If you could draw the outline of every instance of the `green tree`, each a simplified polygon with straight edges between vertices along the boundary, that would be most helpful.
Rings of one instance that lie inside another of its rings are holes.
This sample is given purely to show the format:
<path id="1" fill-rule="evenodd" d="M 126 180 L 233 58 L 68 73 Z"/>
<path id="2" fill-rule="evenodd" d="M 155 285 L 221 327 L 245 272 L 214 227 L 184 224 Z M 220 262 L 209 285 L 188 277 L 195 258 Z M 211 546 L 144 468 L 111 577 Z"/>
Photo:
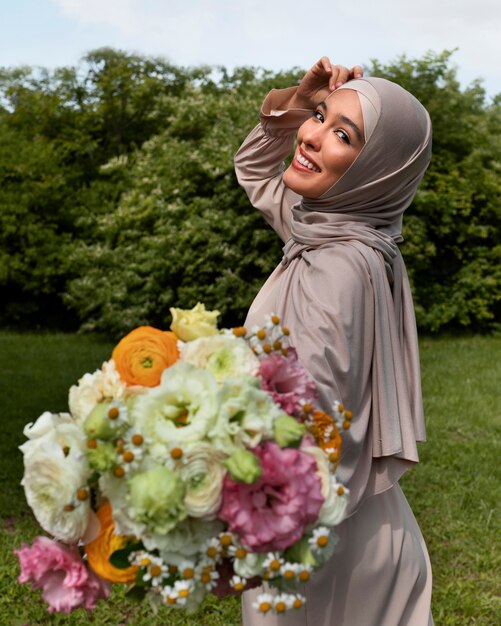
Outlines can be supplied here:
<path id="1" fill-rule="evenodd" d="M 150 323 L 166 327 L 169 306 L 192 307 L 198 300 L 221 311 L 223 323 L 242 323 L 248 306 L 259 287 L 280 258 L 280 246 L 276 237 L 260 216 L 250 205 L 233 172 L 233 155 L 246 133 L 255 123 L 259 104 L 266 90 L 251 70 L 238 70 L 233 76 L 225 75 L 219 85 L 208 79 L 186 88 L 181 97 L 168 96 L 159 105 L 160 109 L 172 112 L 165 119 L 165 131 L 149 140 L 136 155 L 133 163 L 115 163 L 113 167 L 130 168 L 131 186 L 123 195 L 115 211 L 96 220 L 96 240 L 88 244 L 81 242 L 73 252 L 72 263 L 81 268 L 81 276 L 70 282 L 67 303 L 78 310 L 84 321 L 83 328 L 120 334 L 139 324 Z M 277 78 L 287 84 L 296 78 L 280 74 Z"/>
<path id="2" fill-rule="evenodd" d="M 100 167 L 112 159 L 129 154 L 164 126 L 164 120 L 151 114 L 156 101 L 165 95 L 179 93 L 187 82 L 200 74 L 200 70 L 189 72 L 155 59 L 148 59 L 108 49 L 90 52 L 76 68 L 60 68 L 52 72 L 43 69 L 23 68 L 0 70 L 0 294 L 5 305 L 0 315 L 0 322 L 4 324 L 76 327 L 77 315 L 70 313 L 61 298 L 67 282 L 78 269 L 67 262 L 75 241 L 92 239 L 95 218 L 114 209 L 127 178 L 127 170 L 114 169 L 112 174 Z"/>

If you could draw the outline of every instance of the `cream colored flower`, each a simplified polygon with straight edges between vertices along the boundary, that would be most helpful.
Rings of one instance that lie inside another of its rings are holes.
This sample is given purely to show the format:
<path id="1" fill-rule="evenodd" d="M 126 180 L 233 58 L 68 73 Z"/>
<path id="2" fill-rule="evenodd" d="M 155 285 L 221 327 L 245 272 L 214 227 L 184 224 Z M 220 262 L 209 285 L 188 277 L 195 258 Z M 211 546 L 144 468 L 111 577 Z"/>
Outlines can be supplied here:
<path id="1" fill-rule="evenodd" d="M 90 507 L 89 497 L 84 501 L 77 500 L 77 492 L 86 485 L 90 473 L 84 453 L 73 450 L 66 455 L 58 441 L 49 434 L 43 437 L 43 445 L 39 443 L 27 448 L 27 452 L 24 457 L 25 472 L 22 482 L 27 501 L 41 527 L 56 538 L 69 543 L 74 543 L 83 537 L 89 523 Z"/>
<path id="2" fill-rule="evenodd" d="M 204 337 L 190 342 L 180 347 L 181 359 L 197 367 L 209 370 L 219 382 L 229 378 L 241 376 L 256 376 L 259 368 L 259 360 L 244 340 L 233 335 L 216 335 L 211 337 Z"/>
<path id="3" fill-rule="evenodd" d="M 304 452 L 313 456 L 317 463 L 317 473 L 321 480 L 321 493 L 324 498 L 324 502 L 319 514 L 318 523 L 330 526 L 334 526 L 340 523 L 345 517 L 349 494 L 348 489 L 339 484 L 329 468 L 329 462 L 325 453 L 319 448 L 311 446 L 303 449 Z"/>
<path id="4" fill-rule="evenodd" d="M 25 456 L 31 454 L 34 449 L 40 446 L 47 446 L 49 441 L 59 446 L 67 457 L 70 452 L 80 454 L 85 450 L 85 437 L 81 429 L 75 422 L 71 415 L 67 413 L 56 414 L 48 412 L 44 412 L 34 423 L 30 423 L 25 426 L 23 434 L 29 439 L 19 447 Z"/>
<path id="5" fill-rule="evenodd" d="M 189 515 L 196 518 L 215 519 L 220 508 L 222 497 L 222 485 L 226 470 L 222 463 L 225 459 L 226 455 L 219 451 L 209 444 L 199 443 L 184 450 L 184 454 L 177 470 L 178 473 L 186 485 L 186 493 L 184 503 Z"/>
<path id="6" fill-rule="evenodd" d="M 96 370 L 94 373 L 87 373 L 79 379 L 78 383 L 70 388 L 69 395 L 69 405 L 70 411 L 75 420 L 82 422 L 98 403 L 103 401 L 122 400 L 125 398 L 128 389 L 116 370 L 114 362 L 111 360 L 104 363 L 101 369 Z"/>
<path id="7" fill-rule="evenodd" d="M 192 310 L 185 310 L 177 308 L 170 308 L 172 319 L 171 329 L 181 341 L 189 342 L 201 337 L 205 337 L 214 335 L 218 332 L 217 327 L 217 318 L 220 311 L 207 311 L 204 304 L 198 303 Z"/>

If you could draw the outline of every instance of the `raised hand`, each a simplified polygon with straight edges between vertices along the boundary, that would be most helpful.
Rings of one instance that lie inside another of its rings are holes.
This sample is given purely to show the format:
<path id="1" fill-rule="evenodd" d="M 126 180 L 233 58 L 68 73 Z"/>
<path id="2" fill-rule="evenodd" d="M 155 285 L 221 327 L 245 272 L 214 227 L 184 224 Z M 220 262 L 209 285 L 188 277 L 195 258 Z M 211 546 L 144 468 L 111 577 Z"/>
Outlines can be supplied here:
<path id="1" fill-rule="evenodd" d="M 293 101 L 292 105 L 299 108 L 312 108 L 327 97 L 330 93 L 343 84 L 354 78 L 361 78 L 363 75 L 363 69 L 359 64 L 349 69 L 341 65 L 332 65 L 328 57 L 324 55 L 305 75 L 300 82 Z"/>

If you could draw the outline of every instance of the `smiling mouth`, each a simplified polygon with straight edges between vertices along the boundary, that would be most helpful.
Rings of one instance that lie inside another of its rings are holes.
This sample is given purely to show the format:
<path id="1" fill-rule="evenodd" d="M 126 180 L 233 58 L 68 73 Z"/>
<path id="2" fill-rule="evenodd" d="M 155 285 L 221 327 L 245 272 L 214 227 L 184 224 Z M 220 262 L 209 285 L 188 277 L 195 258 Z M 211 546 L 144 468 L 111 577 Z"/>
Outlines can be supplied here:
<path id="1" fill-rule="evenodd" d="M 311 162 L 307 159 L 300 153 L 298 153 L 295 158 L 298 163 L 304 167 L 308 168 L 310 170 L 315 172 L 320 173 L 321 170 L 315 164 Z"/>

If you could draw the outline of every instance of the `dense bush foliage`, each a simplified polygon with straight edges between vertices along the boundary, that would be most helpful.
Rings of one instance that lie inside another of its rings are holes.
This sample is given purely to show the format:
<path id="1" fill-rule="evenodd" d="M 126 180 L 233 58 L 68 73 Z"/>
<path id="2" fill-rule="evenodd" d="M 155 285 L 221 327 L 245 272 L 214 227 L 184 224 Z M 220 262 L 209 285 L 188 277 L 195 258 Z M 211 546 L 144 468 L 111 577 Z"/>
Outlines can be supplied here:
<path id="1" fill-rule="evenodd" d="M 270 88 L 290 86 L 303 74 L 297 68 L 281 75 L 254 68 L 241 68 L 230 74 L 223 68 L 178 68 L 161 61 L 105 49 L 89 53 L 77 68 L 62 68 L 53 72 L 24 68 L 0 70 L 0 296 L 4 305 L 0 318 L 1 325 L 60 327 L 102 331 L 115 336 L 142 322 L 166 326 L 169 305 L 191 307 L 199 300 L 222 311 L 224 324 L 241 322 L 256 291 L 280 259 L 280 244 L 236 183 L 232 163 L 233 153 L 257 120 L 260 102 Z M 434 124 L 434 159 L 416 199 L 406 216 L 404 253 L 414 289 L 418 322 L 423 330 L 465 327 L 486 330 L 494 325 L 501 284 L 500 239 L 501 98 L 488 103 L 479 83 L 461 91 L 448 52 L 411 61 L 403 58 L 385 67 L 373 60 L 369 73 L 394 79 L 415 94 L 429 110 Z"/>

